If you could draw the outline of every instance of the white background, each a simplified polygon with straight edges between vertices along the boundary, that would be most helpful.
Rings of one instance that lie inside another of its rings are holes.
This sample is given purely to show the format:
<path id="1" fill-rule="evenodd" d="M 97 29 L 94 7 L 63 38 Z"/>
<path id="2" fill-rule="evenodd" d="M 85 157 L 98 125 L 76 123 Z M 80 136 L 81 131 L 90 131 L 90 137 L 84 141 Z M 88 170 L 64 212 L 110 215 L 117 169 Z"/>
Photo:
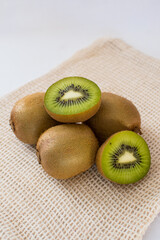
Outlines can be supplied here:
<path id="1" fill-rule="evenodd" d="M 88 45 L 100 37 L 112 37 L 121 38 L 131 45 L 147 54 L 160 59 L 160 0 L 69 0 L 0 0 L 0 96 L 1 96 L 13 90 L 27 82 L 44 74 L 71 56 L 76 51 Z M 154 221 L 147 230 L 143 240 L 160 240 L 160 215 Z"/>

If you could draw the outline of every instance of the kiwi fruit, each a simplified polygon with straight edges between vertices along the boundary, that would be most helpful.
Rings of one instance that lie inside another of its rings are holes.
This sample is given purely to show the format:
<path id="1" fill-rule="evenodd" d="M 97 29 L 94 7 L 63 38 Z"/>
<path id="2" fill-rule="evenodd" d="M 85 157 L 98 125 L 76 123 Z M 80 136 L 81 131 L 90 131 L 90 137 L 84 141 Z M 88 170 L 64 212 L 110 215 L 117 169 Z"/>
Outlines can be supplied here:
<path id="1" fill-rule="evenodd" d="M 140 115 L 137 109 L 133 103 L 125 98 L 111 93 L 103 92 L 101 98 L 101 105 L 97 113 L 85 123 L 91 127 L 94 132 L 100 143 L 102 143 L 109 137 L 113 134 L 119 131 L 128 130 L 134 131 L 138 133 L 140 133 L 141 122 Z"/>
<path id="2" fill-rule="evenodd" d="M 151 158 L 149 149 L 144 139 L 139 135 L 134 132 L 126 130 L 127 131 L 122 131 L 114 134 L 107 140 L 102 144 L 97 153 L 96 160 L 96 164 L 99 171 L 103 176 L 114 182 L 121 184 L 128 184 L 137 182 L 145 176 L 149 170 L 150 166 L 150 162 Z"/>
<path id="3" fill-rule="evenodd" d="M 68 77 L 58 81 L 50 86 L 46 92 L 44 102 L 46 110 L 51 117 L 56 120 L 60 122 L 67 123 L 84 122 L 95 114 L 98 110 L 100 106 L 101 100 L 101 92 L 98 86 L 92 81 L 82 77 Z"/>
<path id="4" fill-rule="evenodd" d="M 57 122 L 48 115 L 44 107 L 44 97 L 45 93 L 41 92 L 39 92 L 26 96 L 15 103 L 15 104 L 11 112 L 10 119 L 10 124 L 12 129 L 14 133 L 18 139 L 25 143 L 32 144 L 36 144 L 38 139 L 41 134 L 42 133 L 47 129 L 58 124 Z"/>
<path id="5" fill-rule="evenodd" d="M 98 149 L 98 142 L 94 134 L 91 129 L 87 126 L 83 124 L 63 124 L 61 125 L 55 126 L 45 131 L 40 137 L 38 141 L 36 146 L 38 159 L 44 169 L 48 174 L 57 179 L 67 179 L 72 177 L 80 173 L 85 171 L 91 167 L 95 162 L 96 153 Z"/>

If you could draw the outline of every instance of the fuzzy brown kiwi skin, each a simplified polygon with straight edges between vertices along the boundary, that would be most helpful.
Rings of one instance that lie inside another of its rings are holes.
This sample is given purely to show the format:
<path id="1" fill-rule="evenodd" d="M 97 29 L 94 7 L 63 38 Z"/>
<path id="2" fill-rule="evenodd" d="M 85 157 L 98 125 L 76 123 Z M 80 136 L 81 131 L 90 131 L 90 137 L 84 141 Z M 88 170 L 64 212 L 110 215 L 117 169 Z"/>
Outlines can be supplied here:
<path id="1" fill-rule="evenodd" d="M 40 137 L 37 143 L 36 150 L 37 148 L 37 154 L 38 160 L 41 164 L 45 171 L 51 176 L 57 179 L 66 179 L 71 178 L 89 169 L 95 162 L 96 153 L 98 149 L 98 142 L 94 134 L 91 129 L 87 126 L 83 124 L 63 124 L 51 128 L 44 132 Z"/>
<path id="2" fill-rule="evenodd" d="M 56 114 L 50 111 L 46 108 L 45 108 L 47 112 L 51 117 L 57 121 L 64 123 L 71 123 L 82 122 L 86 121 L 93 116 L 94 116 L 99 109 L 101 104 L 101 98 L 98 103 L 91 108 L 83 112 L 71 115 L 64 115 Z"/>
<path id="3" fill-rule="evenodd" d="M 94 132 L 96 136 L 101 144 L 109 137 L 113 134 L 119 131 L 126 130 L 134 131 L 135 132 L 141 134 L 141 120 L 140 115 L 137 109 L 133 103 L 127 99 L 124 98 L 115 94 L 103 92 L 101 96 L 101 105 L 99 109 L 95 115 L 86 122 L 86 123 Z"/>
<path id="4" fill-rule="evenodd" d="M 50 127 L 54 126 L 58 124 L 58 122 L 53 119 L 49 116 L 45 110 L 44 105 L 44 97 L 45 93 L 43 92 L 39 92 L 26 96 L 15 103 L 15 104 L 11 112 L 10 117 L 9 123 L 14 133 L 18 139 L 25 143 L 30 144 L 36 144 L 41 133 L 43 132 Z"/>

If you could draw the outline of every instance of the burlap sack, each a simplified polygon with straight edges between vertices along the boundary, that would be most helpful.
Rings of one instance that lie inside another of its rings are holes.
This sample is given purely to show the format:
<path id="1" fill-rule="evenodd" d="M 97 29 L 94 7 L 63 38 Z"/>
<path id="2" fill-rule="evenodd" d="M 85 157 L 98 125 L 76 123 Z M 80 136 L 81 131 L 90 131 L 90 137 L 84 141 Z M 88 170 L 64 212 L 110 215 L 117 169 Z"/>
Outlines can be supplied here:
<path id="1" fill-rule="evenodd" d="M 1 237 L 2 240 L 69 240 L 87 239 L 94 240 L 106 239 L 104 240 L 117 240 L 142 239 L 143 234 L 160 210 L 160 151 L 159 147 L 160 125 L 159 113 L 160 101 L 160 61 L 147 56 L 134 49 L 122 41 L 115 39 L 111 40 L 101 39 L 89 47 L 76 53 L 73 57 L 61 65 L 44 76 L 29 83 L 4 97 L 0 101 L 0 136 L 1 180 L 2 195 L 1 208 L 1 226 L 2 230 Z M 98 84 L 102 91 L 108 91 L 120 95 L 129 99 L 135 104 L 140 112 L 142 120 L 142 128 L 143 136 L 150 148 L 152 160 L 151 168 L 147 177 L 135 184 L 126 186 L 117 185 L 101 177 L 94 166 L 86 172 L 68 180 L 56 180 L 46 174 L 39 164 L 36 157 L 34 147 L 22 143 L 15 137 L 8 124 L 10 112 L 15 102 L 26 95 L 39 91 L 44 91 L 54 82 L 64 77 L 75 75 L 82 76 L 90 79 L 94 81 Z"/>

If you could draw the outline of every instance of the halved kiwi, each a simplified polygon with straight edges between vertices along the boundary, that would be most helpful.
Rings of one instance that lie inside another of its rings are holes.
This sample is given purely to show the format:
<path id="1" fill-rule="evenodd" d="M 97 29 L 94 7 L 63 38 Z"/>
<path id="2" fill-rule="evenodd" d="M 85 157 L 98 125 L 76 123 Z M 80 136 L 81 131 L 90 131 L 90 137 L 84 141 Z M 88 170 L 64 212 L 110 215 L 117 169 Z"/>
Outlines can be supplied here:
<path id="1" fill-rule="evenodd" d="M 114 182 L 121 184 L 128 184 L 137 182 L 145 176 L 149 170 L 150 166 L 150 152 L 148 147 L 144 139 L 139 135 L 131 131 L 122 131 L 113 135 L 105 142 L 103 144 L 99 149 L 96 158 L 96 164 L 99 171 L 103 176 Z"/>
<path id="2" fill-rule="evenodd" d="M 58 121 L 63 122 L 82 122 L 87 120 L 95 114 L 98 110 L 100 106 L 101 100 L 101 92 L 98 86 L 92 81 L 82 77 L 68 77 L 58 81 L 49 87 L 45 95 L 44 103 L 46 110 L 51 117 Z"/>

